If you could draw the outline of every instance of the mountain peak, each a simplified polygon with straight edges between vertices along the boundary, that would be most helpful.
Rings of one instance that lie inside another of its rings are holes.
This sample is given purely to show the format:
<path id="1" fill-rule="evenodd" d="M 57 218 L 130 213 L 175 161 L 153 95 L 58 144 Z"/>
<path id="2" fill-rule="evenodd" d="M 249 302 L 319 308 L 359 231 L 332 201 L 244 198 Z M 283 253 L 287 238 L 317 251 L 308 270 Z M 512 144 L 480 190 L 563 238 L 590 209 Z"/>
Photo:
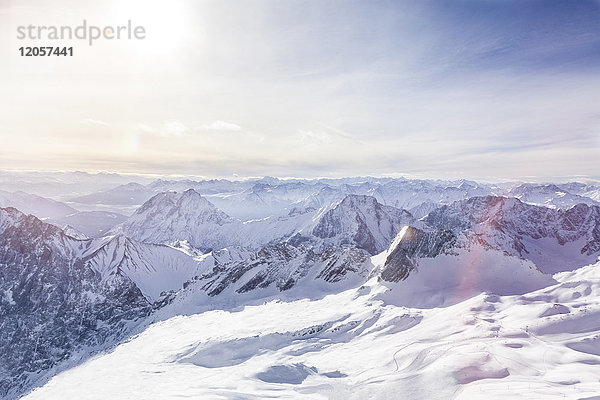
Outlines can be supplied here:
<path id="1" fill-rule="evenodd" d="M 119 227 L 120 231 L 140 241 L 155 243 L 163 243 L 178 240 L 187 240 L 194 246 L 205 249 L 211 249 L 223 242 L 218 228 L 235 221 L 192 188 L 181 193 L 173 192 L 165 192 L 157 194 L 145 203 L 129 218 Z"/>
<path id="2" fill-rule="evenodd" d="M 182 202 L 185 201 L 189 201 L 196 202 L 196 205 L 205 207 L 210 208 L 217 208 L 214 205 L 199 193 L 193 189 L 188 189 L 181 193 L 178 201 Z"/>
<path id="3" fill-rule="evenodd" d="M 311 232 L 314 236 L 341 244 L 353 244 L 365 250 L 371 254 L 376 254 L 386 249 L 391 241 L 405 224 L 413 223 L 414 219 L 409 212 L 380 204 L 374 197 L 365 195 L 348 195 L 332 209 L 326 212 Z"/>
<path id="4" fill-rule="evenodd" d="M 188 189 L 181 193 L 173 191 L 168 191 L 157 194 L 151 198 L 135 211 L 134 215 L 141 215 L 160 211 L 165 215 L 170 215 L 175 211 L 179 214 L 190 214 L 205 215 L 207 211 L 213 213 L 216 219 L 224 222 L 231 218 L 215 206 L 208 200 L 193 189 Z"/>
<path id="5" fill-rule="evenodd" d="M 375 197 L 366 195 L 354 194 L 348 194 L 337 206 L 348 206 L 352 207 L 369 206 L 377 206 L 378 203 Z"/>

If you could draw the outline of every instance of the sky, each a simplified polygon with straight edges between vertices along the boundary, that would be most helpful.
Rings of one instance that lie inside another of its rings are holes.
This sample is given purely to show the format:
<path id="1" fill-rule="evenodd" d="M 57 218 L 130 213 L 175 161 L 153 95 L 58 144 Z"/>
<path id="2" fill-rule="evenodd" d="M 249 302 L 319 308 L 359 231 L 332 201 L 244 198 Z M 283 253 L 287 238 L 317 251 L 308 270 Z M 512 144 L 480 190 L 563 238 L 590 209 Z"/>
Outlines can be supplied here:
<path id="1" fill-rule="evenodd" d="M 69 0 L 0 0 L 0 170 L 72 170 L 223 177 L 241 176 L 322 177 L 368 175 L 430 178 L 509 179 L 539 180 L 558 177 L 600 177 L 600 2 L 581 0 L 381 1 L 323 0 L 243 1 Z M 90 46 L 86 40 L 17 40 L 18 26 L 80 26 L 83 22 L 103 27 L 131 23 L 145 28 L 144 40 L 98 40 Z M 19 46 L 73 46 L 73 57 L 20 57 Z"/>

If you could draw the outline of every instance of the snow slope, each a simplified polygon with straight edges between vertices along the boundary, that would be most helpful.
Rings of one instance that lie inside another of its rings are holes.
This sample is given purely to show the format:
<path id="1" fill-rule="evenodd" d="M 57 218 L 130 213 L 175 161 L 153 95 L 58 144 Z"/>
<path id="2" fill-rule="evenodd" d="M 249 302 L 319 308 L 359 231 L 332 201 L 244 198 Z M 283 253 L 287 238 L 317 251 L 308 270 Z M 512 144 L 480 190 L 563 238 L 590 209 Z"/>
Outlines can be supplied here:
<path id="1" fill-rule="evenodd" d="M 399 398 L 422 399 L 515 399 L 594 398 L 600 391 L 598 372 L 600 365 L 600 264 L 556 275 L 557 284 L 522 294 L 481 294 L 444 307 L 408 308 L 387 300 L 390 296 L 389 288 L 373 279 L 360 287 L 314 300 L 306 299 L 284 302 L 273 300 L 258 305 L 210 311 L 158 321 L 112 351 L 56 376 L 47 384 L 28 395 L 25 399 L 83 398 L 88 399 L 167 399 L 183 397 L 209 399 L 262 399 L 271 397 L 295 399 L 382 399 Z M 395 283 L 392 292 L 402 290 L 409 282 Z"/>
<path id="2" fill-rule="evenodd" d="M 116 274 L 131 280 L 141 291 L 144 296 L 150 301 L 156 300 L 162 292 L 181 289 L 184 283 L 198 274 L 199 266 L 195 259 L 184 252 L 167 246 L 140 243 L 121 235 L 116 235 L 88 241 L 88 246 L 79 256 L 86 265 L 91 268 L 104 279 Z"/>

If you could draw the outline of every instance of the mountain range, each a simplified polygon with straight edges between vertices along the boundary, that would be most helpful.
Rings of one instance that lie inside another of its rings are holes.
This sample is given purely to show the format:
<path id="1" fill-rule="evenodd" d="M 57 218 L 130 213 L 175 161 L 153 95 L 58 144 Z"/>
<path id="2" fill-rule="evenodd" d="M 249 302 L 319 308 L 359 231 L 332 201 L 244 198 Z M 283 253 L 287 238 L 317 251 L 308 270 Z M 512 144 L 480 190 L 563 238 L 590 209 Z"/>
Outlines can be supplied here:
<path id="1" fill-rule="evenodd" d="M 482 294 L 517 300 L 554 286 L 566 289 L 566 274 L 590 270 L 600 256 L 600 212 L 593 185 L 571 183 L 567 185 L 483 185 L 473 182 L 412 181 L 403 179 L 291 182 L 266 177 L 264 181 L 246 182 L 233 199 L 221 191 L 241 188 L 235 182 L 220 180 L 202 182 L 188 181 L 177 183 L 185 190 L 158 192 L 146 200 L 129 216 L 116 216 L 112 226 L 85 232 L 71 225 L 63 226 L 53 221 L 79 212 L 32 196 L 26 204 L 27 213 L 61 209 L 66 215 L 31 216 L 11 206 L 0 208 L 0 347 L 5 361 L 0 369 L 0 396 L 14 399 L 41 385 L 32 396 L 52 389 L 62 370 L 78 367 L 95 354 L 106 354 L 125 345 L 129 338 L 167 328 L 174 318 L 208 318 L 211 313 L 238 310 L 283 301 L 292 304 L 328 302 L 330 298 L 347 305 L 350 295 L 370 313 L 382 313 L 386 306 L 409 310 L 407 320 L 418 321 L 426 310 L 444 310 L 463 305 Z M 369 317 L 356 315 L 357 323 L 336 328 L 336 323 L 282 334 L 247 346 L 248 354 L 226 362 L 218 368 L 259 360 L 265 348 L 277 351 L 295 335 L 351 342 L 375 328 L 357 331 L 359 325 L 370 324 Z M 273 365 L 257 378 L 261 382 L 287 384 L 289 380 L 345 375 L 294 363 Z M 223 343 L 201 356 L 193 352 L 172 354 L 180 362 L 203 366 L 223 359 L 229 345 Z M 411 329 L 398 314 L 396 323 L 386 322 L 385 335 Z M 127 185 L 123 199 L 138 191 L 153 185 L 165 189 L 169 180 L 147 185 Z M 569 199 L 575 203 L 543 200 L 554 191 L 557 199 Z M 584 331 L 590 335 L 600 333 L 600 326 L 592 324 Z M 250 205 L 246 218 L 240 211 L 245 201 Z M 594 299 L 584 288 L 574 293 Z M 469 378 L 460 379 L 455 384 L 468 385 Z M 12 195 L 11 205 L 24 195 Z"/>

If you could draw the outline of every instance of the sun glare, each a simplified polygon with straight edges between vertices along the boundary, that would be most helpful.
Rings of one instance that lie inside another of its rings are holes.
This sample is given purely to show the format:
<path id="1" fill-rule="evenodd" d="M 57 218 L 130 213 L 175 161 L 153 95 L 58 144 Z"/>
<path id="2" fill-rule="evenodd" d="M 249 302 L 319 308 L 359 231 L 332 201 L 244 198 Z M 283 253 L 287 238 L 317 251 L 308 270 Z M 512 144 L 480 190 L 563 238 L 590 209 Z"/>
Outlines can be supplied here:
<path id="1" fill-rule="evenodd" d="M 126 23 L 129 19 L 134 24 L 145 28 L 146 36 L 145 40 L 137 43 L 133 46 L 136 50 L 148 54 L 157 55 L 168 55 L 181 47 L 185 40 L 187 28 L 186 6 L 184 2 L 177 1 L 173 2 L 164 2 L 153 0 L 149 1 L 136 0 L 115 3 L 114 17 L 120 23 Z"/>

